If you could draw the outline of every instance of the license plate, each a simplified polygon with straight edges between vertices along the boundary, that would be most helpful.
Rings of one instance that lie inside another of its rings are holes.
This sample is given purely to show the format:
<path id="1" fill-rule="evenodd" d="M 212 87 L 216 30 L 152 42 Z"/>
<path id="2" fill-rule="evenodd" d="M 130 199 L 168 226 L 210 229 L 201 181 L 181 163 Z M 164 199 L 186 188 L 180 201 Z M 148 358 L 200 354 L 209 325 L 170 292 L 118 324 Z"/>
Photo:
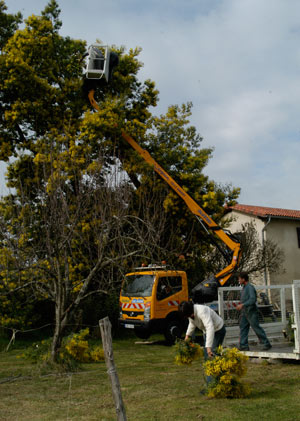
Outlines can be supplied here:
<path id="1" fill-rule="evenodd" d="M 129 328 L 134 329 L 134 325 L 130 324 L 125 324 L 125 328 Z"/>

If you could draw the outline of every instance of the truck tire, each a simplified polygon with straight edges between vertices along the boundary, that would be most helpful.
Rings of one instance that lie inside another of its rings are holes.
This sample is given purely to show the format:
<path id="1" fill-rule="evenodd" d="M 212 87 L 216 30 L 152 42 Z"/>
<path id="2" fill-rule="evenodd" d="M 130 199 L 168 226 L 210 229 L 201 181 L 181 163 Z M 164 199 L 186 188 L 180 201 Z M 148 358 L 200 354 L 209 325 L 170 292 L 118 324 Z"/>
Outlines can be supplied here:
<path id="1" fill-rule="evenodd" d="M 141 339 L 147 339 L 149 338 L 151 334 L 151 331 L 152 330 L 141 327 L 135 327 L 134 330 L 136 336 Z"/>
<path id="2" fill-rule="evenodd" d="M 167 343 L 171 345 L 173 345 L 175 342 L 177 338 L 182 338 L 183 328 L 182 324 L 179 320 L 175 319 L 170 319 L 172 320 L 168 321 L 166 327 L 164 331 L 164 335 Z"/>

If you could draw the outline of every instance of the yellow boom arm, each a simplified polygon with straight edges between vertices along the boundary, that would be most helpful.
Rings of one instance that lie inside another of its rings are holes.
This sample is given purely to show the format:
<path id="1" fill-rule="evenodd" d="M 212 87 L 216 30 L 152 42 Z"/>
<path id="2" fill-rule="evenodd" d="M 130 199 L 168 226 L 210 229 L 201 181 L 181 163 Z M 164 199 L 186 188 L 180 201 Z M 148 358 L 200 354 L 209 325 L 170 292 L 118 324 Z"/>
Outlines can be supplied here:
<path id="1" fill-rule="evenodd" d="M 129 135 L 123 131 L 121 133 L 123 138 L 140 154 L 147 163 L 153 167 L 157 174 L 159 174 L 169 185 L 185 202 L 190 211 L 203 221 L 209 229 L 213 230 L 217 236 L 221 239 L 232 252 L 232 259 L 229 265 L 221 271 L 215 275 L 221 285 L 224 285 L 239 262 L 240 252 L 240 244 L 231 239 L 210 217 L 175 181 L 151 156 L 148 152 L 144 149 Z M 94 90 L 91 90 L 88 95 L 91 105 L 98 111 L 100 111 L 100 107 L 94 98 Z"/>

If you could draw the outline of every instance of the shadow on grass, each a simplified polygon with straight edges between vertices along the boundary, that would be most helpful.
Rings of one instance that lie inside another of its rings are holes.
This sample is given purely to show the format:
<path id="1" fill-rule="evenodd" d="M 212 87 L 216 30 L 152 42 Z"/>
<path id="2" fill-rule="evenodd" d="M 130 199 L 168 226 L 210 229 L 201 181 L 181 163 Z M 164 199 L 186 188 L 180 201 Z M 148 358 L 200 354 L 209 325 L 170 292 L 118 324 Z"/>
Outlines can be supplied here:
<path id="1" fill-rule="evenodd" d="M 174 345 L 170 343 L 165 340 L 160 340 L 146 341 L 138 340 L 134 342 L 136 343 L 134 344 L 139 345 L 151 346 L 155 345 L 164 346 L 170 347 Z"/>
<path id="2" fill-rule="evenodd" d="M 166 340 L 167 339 L 163 339 L 143 340 L 139 340 L 137 337 L 137 341 L 136 339 L 135 344 L 150 345 L 148 346 L 154 345 L 158 345 L 162 346 L 171 347 L 174 345 L 175 345 L 176 341 L 175 341 L 172 343 Z M 199 344 L 202 346 L 204 345 L 203 336 L 199 336 L 201 335 L 194 337 L 194 342 Z M 177 338 L 181 340 L 184 338 Z"/>

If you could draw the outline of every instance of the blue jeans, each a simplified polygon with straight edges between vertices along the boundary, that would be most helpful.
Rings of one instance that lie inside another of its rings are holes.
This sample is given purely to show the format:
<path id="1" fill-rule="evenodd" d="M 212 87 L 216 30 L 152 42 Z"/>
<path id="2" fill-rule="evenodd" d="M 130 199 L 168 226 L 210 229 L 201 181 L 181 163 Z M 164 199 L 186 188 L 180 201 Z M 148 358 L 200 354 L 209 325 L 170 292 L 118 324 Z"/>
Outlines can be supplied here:
<path id="1" fill-rule="evenodd" d="M 212 348 L 213 353 L 215 353 L 217 348 L 223 343 L 226 333 L 226 329 L 224 325 L 223 326 L 223 327 L 217 331 L 216 331 L 214 335 L 214 339 L 213 343 Z M 208 359 L 206 348 L 204 348 L 204 354 L 205 360 Z M 206 342 L 206 338 L 204 334 L 204 343 Z"/>
<path id="2" fill-rule="evenodd" d="M 224 339 L 226 334 L 226 329 L 224 325 L 223 326 L 223 327 L 217 331 L 216 331 L 214 335 L 214 339 L 213 343 L 212 348 L 213 353 L 215 353 L 218 347 L 223 344 Z M 211 376 L 206 376 L 206 380 L 207 386 L 213 381 L 213 377 Z M 204 359 L 206 360 L 208 359 L 208 355 L 205 347 L 204 350 Z M 206 341 L 205 335 L 204 337 L 204 341 Z"/>
<path id="3" fill-rule="evenodd" d="M 250 309 L 245 308 L 241 313 L 240 322 L 240 349 L 248 349 L 249 347 L 248 341 L 248 337 L 250 326 L 253 329 L 259 340 L 262 344 L 267 346 L 271 344 L 270 343 L 263 328 L 259 324 L 259 314 L 257 308 L 248 308 Z"/>

